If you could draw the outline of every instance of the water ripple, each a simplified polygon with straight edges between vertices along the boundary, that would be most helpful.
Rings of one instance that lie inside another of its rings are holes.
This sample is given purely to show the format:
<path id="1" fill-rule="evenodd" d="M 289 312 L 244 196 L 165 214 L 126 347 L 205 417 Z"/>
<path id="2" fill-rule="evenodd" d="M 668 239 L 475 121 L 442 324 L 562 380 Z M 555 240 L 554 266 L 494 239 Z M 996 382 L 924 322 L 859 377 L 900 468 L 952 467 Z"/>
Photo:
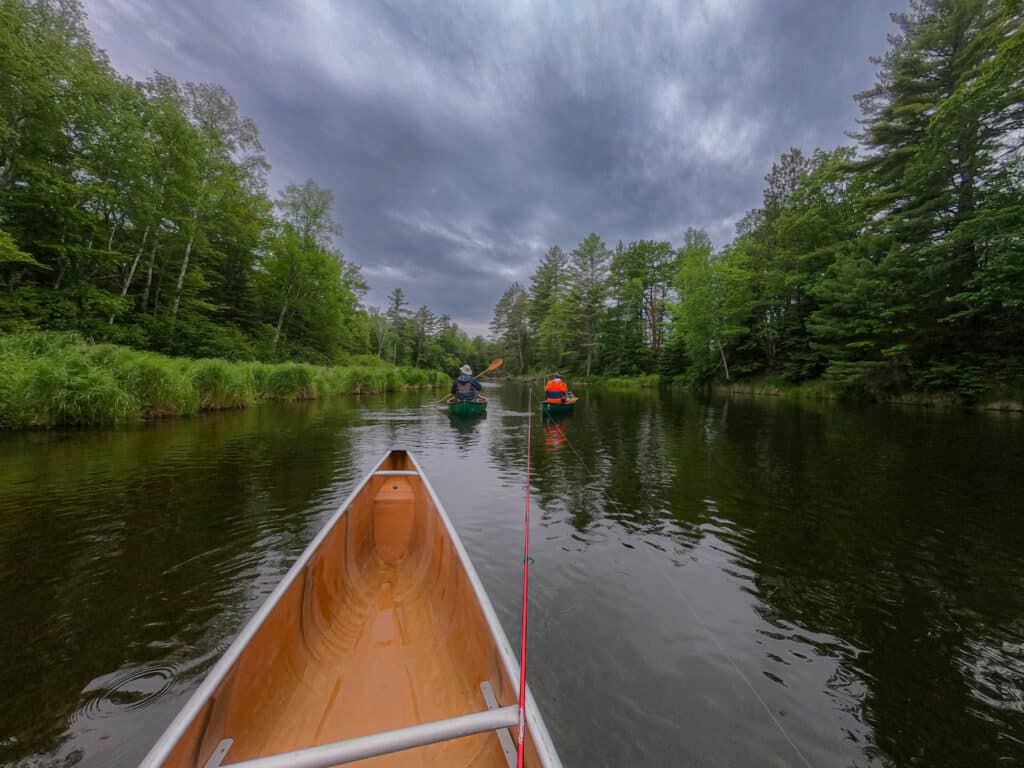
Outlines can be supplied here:
<path id="1" fill-rule="evenodd" d="M 91 681 L 82 692 L 82 702 L 68 720 L 72 724 L 79 724 L 83 720 L 101 719 L 114 716 L 125 710 L 135 710 L 143 708 L 163 695 L 177 680 L 177 669 L 171 666 L 155 664 L 137 668 L 122 668 L 114 672 Z"/>

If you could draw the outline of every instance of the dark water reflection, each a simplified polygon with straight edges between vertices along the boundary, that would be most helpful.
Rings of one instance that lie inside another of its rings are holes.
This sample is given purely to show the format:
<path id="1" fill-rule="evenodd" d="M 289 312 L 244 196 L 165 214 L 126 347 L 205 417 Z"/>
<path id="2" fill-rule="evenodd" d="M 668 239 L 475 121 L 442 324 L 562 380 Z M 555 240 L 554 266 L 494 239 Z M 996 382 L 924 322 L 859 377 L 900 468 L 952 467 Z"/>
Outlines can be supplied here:
<path id="1" fill-rule="evenodd" d="M 590 392 L 569 419 L 532 423 L 535 514 L 531 617 L 531 681 L 566 765 L 999 766 L 1024 763 L 1024 421 L 991 417 L 799 406 L 769 401 L 699 402 L 688 397 Z M 492 390 L 487 417 L 467 422 L 421 406 L 430 397 L 410 396 L 277 407 L 153 425 L 126 432 L 19 435 L 0 437 L 0 766 L 133 766 L 353 483 L 391 445 L 415 450 L 459 529 L 510 636 L 517 628 L 527 392 L 510 386 Z"/>

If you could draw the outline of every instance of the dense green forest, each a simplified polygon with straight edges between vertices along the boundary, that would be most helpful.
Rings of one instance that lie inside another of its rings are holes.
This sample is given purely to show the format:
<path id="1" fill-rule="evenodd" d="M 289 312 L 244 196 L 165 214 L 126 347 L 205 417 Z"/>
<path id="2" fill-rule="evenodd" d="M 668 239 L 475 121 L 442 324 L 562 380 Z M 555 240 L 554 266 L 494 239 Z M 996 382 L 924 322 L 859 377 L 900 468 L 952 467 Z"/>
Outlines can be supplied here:
<path id="1" fill-rule="evenodd" d="M 491 329 L 503 352 L 520 368 L 620 375 L 655 372 L 699 382 L 757 376 L 798 382 L 823 379 L 839 389 L 876 395 L 910 389 L 955 391 L 969 398 L 995 386 L 1024 387 L 1024 36 L 1021 0 L 912 0 L 909 12 L 892 15 L 896 27 L 873 87 L 855 96 L 863 114 L 852 145 L 807 154 L 796 147 L 780 157 L 767 174 L 762 207 L 749 211 L 737 225 L 735 239 L 716 253 L 704 231 L 690 228 L 679 248 L 665 242 L 639 241 L 611 248 L 593 233 L 569 253 L 552 246 L 525 286 L 511 285 L 497 304 Z"/>
<path id="2" fill-rule="evenodd" d="M 269 170 L 254 123 L 240 114 L 232 95 L 215 85 L 183 83 L 159 73 L 141 83 L 118 75 L 91 39 L 79 0 L 0 0 L 0 333 L 37 330 L 75 331 L 94 341 L 105 341 L 176 355 L 276 362 L 293 360 L 321 364 L 344 363 L 361 354 L 375 353 L 392 363 L 452 370 L 467 359 L 480 367 L 491 350 L 483 339 L 472 340 L 447 316 L 437 318 L 426 306 L 412 312 L 398 290 L 386 311 L 367 310 L 362 303 L 367 288 L 358 266 L 344 257 L 334 244 L 342 229 L 332 218 L 333 194 L 313 181 L 287 187 L 272 199 L 266 182 Z"/>
<path id="3" fill-rule="evenodd" d="M 824 379 L 843 387 L 874 393 L 910 389 L 952 390 L 970 396 L 996 385 L 1020 386 L 1024 371 L 1024 98 L 1021 0 L 912 0 L 909 12 L 893 15 L 896 26 L 873 87 L 855 96 L 863 112 L 851 146 L 784 153 L 767 173 L 762 205 L 741 218 L 733 241 L 716 252 L 705 232 L 692 227 L 679 245 L 643 240 L 611 247 L 593 233 L 568 253 L 553 245 L 524 286 L 511 285 L 496 305 L 490 332 L 511 369 L 618 375 L 656 372 L 693 381 L 769 376 L 796 382 Z M 179 355 L 336 364 L 370 353 L 398 365 L 452 369 L 464 360 L 482 368 L 495 349 L 424 306 L 413 310 L 400 288 L 391 292 L 386 308 L 366 308 L 361 270 L 335 246 L 342 227 L 332 219 L 333 195 L 312 180 L 271 195 L 257 129 L 223 88 L 156 75 L 140 83 L 119 75 L 92 42 L 78 0 L 0 0 L 0 333 L 42 329 L 79 332 L 88 339 Z"/>

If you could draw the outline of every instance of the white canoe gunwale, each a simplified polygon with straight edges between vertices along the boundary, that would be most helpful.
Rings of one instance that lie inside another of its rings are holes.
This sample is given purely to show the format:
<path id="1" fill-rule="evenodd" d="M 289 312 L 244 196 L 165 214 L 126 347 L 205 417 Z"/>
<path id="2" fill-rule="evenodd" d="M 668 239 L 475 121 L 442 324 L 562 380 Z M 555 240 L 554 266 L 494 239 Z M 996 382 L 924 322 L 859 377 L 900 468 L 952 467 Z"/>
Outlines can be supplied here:
<path id="1" fill-rule="evenodd" d="M 421 483 L 433 506 L 433 511 L 458 559 L 458 564 L 472 588 L 473 596 L 486 624 L 490 642 L 500 661 L 509 688 L 518 696 L 519 667 L 516 656 L 464 547 L 448 515 L 416 459 L 410 452 L 393 450 L 386 453 L 357 485 L 339 508 L 328 520 L 291 567 L 271 594 L 247 623 L 140 764 L 140 768 L 164 768 L 179 742 L 204 712 L 209 717 L 209 707 L 214 705 L 217 691 L 233 671 L 254 638 L 297 579 L 304 578 L 304 572 L 349 509 L 374 478 L 384 476 L 407 477 Z M 527 734 L 542 768 L 561 768 L 561 763 L 531 692 L 527 686 Z M 396 457 L 403 458 L 412 469 L 381 469 Z M 218 764 L 228 768 L 234 763 L 230 751 Z M 202 768 L 210 755 L 199 754 L 195 768 Z M 294 765 L 307 765 L 296 750 Z M 491 711 L 492 721 L 498 713 Z M 285 760 L 280 765 L 294 764 Z"/>

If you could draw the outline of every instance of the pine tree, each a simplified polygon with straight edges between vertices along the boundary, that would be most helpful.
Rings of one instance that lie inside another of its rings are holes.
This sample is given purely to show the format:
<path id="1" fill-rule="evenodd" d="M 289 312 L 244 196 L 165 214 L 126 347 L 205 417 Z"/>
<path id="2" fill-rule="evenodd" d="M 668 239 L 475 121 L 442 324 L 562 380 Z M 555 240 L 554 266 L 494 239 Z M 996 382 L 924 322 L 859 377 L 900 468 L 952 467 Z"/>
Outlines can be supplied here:
<path id="1" fill-rule="evenodd" d="M 529 299 L 525 290 L 516 281 L 502 295 L 496 305 L 490 327 L 491 339 L 497 345 L 498 353 L 507 358 L 510 365 L 505 366 L 511 370 L 524 373 L 529 365 L 530 334 L 528 313 Z"/>
<path id="2" fill-rule="evenodd" d="M 569 258 L 559 246 L 553 245 L 547 252 L 530 278 L 529 297 L 529 320 L 531 332 L 536 335 L 539 331 L 541 325 L 555 304 L 564 299 L 568 292 L 569 275 L 568 268 Z"/>
<path id="3" fill-rule="evenodd" d="M 387 342 L 391 344 L 390 355 L 392 364 L 397 364 L 400 359 L 405 360 L 405 341 L 406 325 L 408 317 L 407 302 L 404 291 L 400 288 L 396 287 L 389 293 L 388 304 L 385 314 L 388 321 Z"/>
<path id="4" fill-rule="evenodd" d="M 892 38 L 892 48 L 882 60 L 877 85 L 858 96 L 864 114 L 862 139 L 868 154 L 856 167 L 864 182 L 868 220 L 863 256 L 878 266 L 884 264 L 883 273 L 899 291 L 889 306 L 899 313 L 877 331 L 879 335 L 870 347 L 879 349 L 895 374 L 894 385 L 927 366 L 932 358 L 968 353 L 979 328 L 940 322 L 958 307 L 949 300 L 962 292 L 979 264 L 974 239 L 951 236 L 962 222 L 972 219 L 986 192 L 985 151 L 991 118 L 981 100 L 957 110 L 955 129 L 937 133 L 936 119 L 958 92 L 971 84 L 990 55 L 994 38 L 1007 31 L 993 12 L 996 4 L 985 0 L 912 0 L 910 13 L 893 15 L 900 32 Z M 861 273 L 844 268 L 834 273 L 837 278 Z"/>
<path id="5" fill-rule="evenodd" d="M 608 267 L 611 254 L 603 241 L 598 235 L 591 233 L 571 252 L 571 286 L 569 299 L 574 329 L 574 341 L 584 373 L 589 376 L 597 351 L 600 326 L 608 290 Z"/>

